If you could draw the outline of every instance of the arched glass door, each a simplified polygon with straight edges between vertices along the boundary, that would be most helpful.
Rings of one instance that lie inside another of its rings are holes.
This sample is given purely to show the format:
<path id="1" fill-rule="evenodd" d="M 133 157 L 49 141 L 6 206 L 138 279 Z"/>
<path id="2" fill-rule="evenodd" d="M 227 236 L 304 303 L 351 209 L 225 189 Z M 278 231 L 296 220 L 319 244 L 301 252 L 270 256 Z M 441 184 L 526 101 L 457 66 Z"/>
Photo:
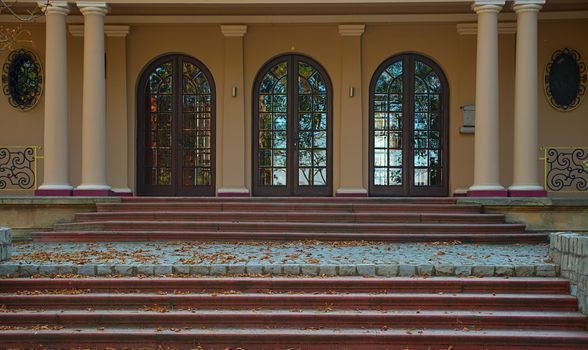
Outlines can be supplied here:
<path id="1" fill-rule="evenodd" d="M 332 161 L 331 148 L 332 108 L 330 80 L 323 68 L 315 61 L 307 57 L 299 55 L 285 55 L 276 58 L 267 63 L 258 74 L 254 87 L 253 116 L 253 194 L 265 196 L 286 196 L 290 195 L 327 196 L 332 194 L 331 173 Z"/>
<path id="2" fill-rule="evenodd" d="M 447 140 L 449 96 L 448 87 L 444 74 L 437 64 L 424 56 L 416 54 L 403 54 L 391 58 L 381 64 L 374 74 L 370 86 L 370 94 L 369 187 L 370 195 L 443 196 L 448 194 L 448 147 Z"/>
<path id="3" fill-rule="evenodd" d="M 215 90 L 212 77 L 206 67 L 196 59 L 183 55 L 167 55 L 156 60 L 145 69 L 140 80 L 138 91 L 137 183 L 137 191 L 138 195 L 207 196 L 215 194 Z"/>

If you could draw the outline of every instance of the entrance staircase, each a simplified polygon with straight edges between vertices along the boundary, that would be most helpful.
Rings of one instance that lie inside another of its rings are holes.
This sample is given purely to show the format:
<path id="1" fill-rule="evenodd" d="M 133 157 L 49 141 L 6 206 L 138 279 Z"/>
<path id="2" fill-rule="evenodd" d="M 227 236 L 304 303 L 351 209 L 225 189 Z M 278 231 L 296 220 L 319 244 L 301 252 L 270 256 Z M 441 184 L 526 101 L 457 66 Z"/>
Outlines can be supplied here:
<path id="1" fill-rule="evenodd" d="M 388 198 L 384 199 L 370 198 L 240 198 L 233 199 L 213 198 L 125 198 L 122 203 L 96 203 L 97 212 L 77 214 L 73 223 L 56 224 L 51 232 L 33 232 L 33 240 L 45 242 L 130 241 L 171 240 L 236 241 L 255 240 L 326 240 L 331 241 L 352 240 L 407 242 L 460 241 L 464 243 L 512 243 L 547 242 L 546 233 L 526 232 L 524 225 L 505 223 L 504 215 L 484 214 L 480 205 L 460 205 L 452 198 Z"/>
<path id="2" fill-rule="evenodd" d="M 62 276 L 58 278 L 28 278 L 0 279 L 0 348 L 221 349 L 369 349 L 428 350 L 588 349 L 587 317 L 578 312 L 576 298 L 570 295 L 570 282 L 557 278 L 494 277 L 490 278 L 465 277 L 290 277 L 242 276 L 208 277 L 101 277 Z M 300 198 L 260 199 L 126 198 L 120 203 L 97 203 L 97 212 L 77 214 L 73 223 L 56 224 L 52 231 L 34 233 L 34 241 L 61 242 L 182 240 L 234 241 L 255 240 L 359 240 L 405 242 L 460 241 L 464 243 L 546 243 L 545 233 L 525 232 L 525 225 L 505 223 L 504 215 L 484 214 L 480 205 L 457 205 L 454 199 L 372 199 Z"/>

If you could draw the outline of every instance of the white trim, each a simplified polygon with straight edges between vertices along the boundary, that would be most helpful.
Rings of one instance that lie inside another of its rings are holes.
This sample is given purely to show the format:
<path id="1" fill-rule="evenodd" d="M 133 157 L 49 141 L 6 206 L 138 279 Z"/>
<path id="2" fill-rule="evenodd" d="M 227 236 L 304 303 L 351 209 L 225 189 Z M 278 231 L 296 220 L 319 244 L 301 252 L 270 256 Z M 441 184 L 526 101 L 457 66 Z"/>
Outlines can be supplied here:
<path id="1" fill-rule="evenodd" d="M 38 190 L 71 190 L 74 188 L 70 185 L 42 185 L 38 187 Z"/>
<path id="2" fill-rule="evenodd" d="M 275 16 L 261 15 L 239 16 L 181 16 L 122 16 L 106 15 L 105 24 L 117 24 L 121 25 L 134 24 L 277 24 L 281 23 L 294 24 L 334 24 L 359 22 L 364 23 L 419 23 L 423 22 L 436 23 L 476 22 L 476 13 L 469 14 L 425 14 L 347 15 L 307 15 L 279 15 Z M 541 12 L 537 15 L 540 20 L 588 19 L 588 11 L 560 11 L 556 12 Z M 7 14 L 0 14 L 0 23 L 20 23 L 15 17 Z M 83 16 L 77 15 L 71 15 L 67 17 L 68 24 L 83 24 Z M 516 21 L 516 13 L 503 13 L 498 16 L 500 21 Z M 45 23 L 45 18 L 40 16 L 34 23 Z"/>
<path id="3" fill-rule="evenodd" d="M 336 190 L 336 195 L 367 195 L 368 191 L 364 188 L 360 188 L 340 188 Z"/>
<path id="4" fill-rule="evenodd" d="M 243 37 L 247 32 L 247 25 L 221 25 L 221 30 L 222 34 L 226 37 Z"/>
<path id="5" fill-rule="evenodd" d="M 459 35 L 477 35 L 477 23 L 460 23 L 456 25 L 457 31 Z M 515 34 L 517 29 L 517 22 L 502 22 L 498 24 L 498 34 Z"/>
<path id="6" fill-rule="evenodd" d="M 338 28 L 339 34 L 342 36 L 361 36 L 365 31 L 365 24 L 348 24 L 344 25 L 339 25 Z"/>
<path id="7" fill-rule="evenodd" d="M 219 188 L 217 192 L 219 194 L 225 193 L 236 194 L 249 194 L 249 189 L 245 188 L 235 187 L 222 187 L 224 188 Z"/>
<path id="8" fill-rule="evenodd" d="M 130 32 L 130 26 L 126 25 L 105 25 L 104 32 L 107 37 L 126 37 Z M 84 25 L 68 25 L 68 29 L 71 35 L 75 37 L 84 37 Z"/>
<path id="9" fill-rule="evenodd" d="M 80 185 L 75 188 L 77 190 L 111 190 L 111 187 L 107 185 Z"/>
<path id="10" fill-rule="evenodd" d="M 127 193 L 132 193 L 132 190 L 129 188 L 112 188 L 111 191 L 115 193 L 122 193 L 120 194 Z"/>

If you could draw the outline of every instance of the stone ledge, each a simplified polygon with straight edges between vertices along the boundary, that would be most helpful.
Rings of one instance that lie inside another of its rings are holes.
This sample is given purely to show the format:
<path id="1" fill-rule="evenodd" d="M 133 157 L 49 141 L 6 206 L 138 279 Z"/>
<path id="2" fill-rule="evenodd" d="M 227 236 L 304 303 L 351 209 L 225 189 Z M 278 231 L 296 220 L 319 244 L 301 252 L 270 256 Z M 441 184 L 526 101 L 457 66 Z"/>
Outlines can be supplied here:
<path id="1" fill-rule="evenodd" d="M 0 277 L 15 277 L 48 276 L 71 274 L 86 276 L 135 276 L 139 275 L 152 276 L 183 275 L 214 276 L 237 275 L 255 275 L 340 276 L 376 276 L 389 277 L 434 276 L 515 277 L 555 277 L 559 275 L 559 267 L 553 264 L 514 266 L 516 265 L 486 265 L 482 266 L 466 265 L 417 265 L 395 264 L 360 264 L 332 265 L 310 264 L 265 264 L 261 265 L 239 264 L 166 265 L 97 265 L 93 264 L 83 265 L 22 265 L 5 263 L 0 265 Z"/>
<path id="2" fill-rule="evenodd" d="M 584 314 L 588 314 L 588 234 L 581 234 L 570 232 L 559 232 L 550 234 L 550 255 L 554 263 L 560 265 L 561 276 L 571 281 L 572 289 L 575 293 L 578 300 L 579 308 Z"/>
<path id="3" fill-rule="evenodd" d="M 2 227 L 0 227 L 0 261 L 10 260 L 12 252 L 12 234 L 11 229 Z"/>

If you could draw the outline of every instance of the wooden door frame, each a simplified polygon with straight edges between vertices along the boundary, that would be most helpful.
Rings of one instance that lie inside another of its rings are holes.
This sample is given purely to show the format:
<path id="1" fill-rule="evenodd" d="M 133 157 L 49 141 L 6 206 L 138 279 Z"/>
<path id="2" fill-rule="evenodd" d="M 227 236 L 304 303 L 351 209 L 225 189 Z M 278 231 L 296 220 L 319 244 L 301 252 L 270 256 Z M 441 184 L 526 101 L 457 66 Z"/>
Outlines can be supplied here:
<path id="1" fill-rule="evenodd" d="M 199 60 L 185 53 L 174 52 L 161 55 L 148 62 L 141 71 L 136 90 L 136 128 L 137 132 L 136 145 L 136 195 L 141 196 L 212 196 L 216 195 L 216 86 L 212 75 L 207 67 Z M 182 84 L 182 62 L 190 62 L 199 68 L 207 78 L 211 91 L 211 165 L 210 186 L 201 186 L 183 187 L 183 181 L 181 151 L 181 133 L 183 122 L 183 117 L 181 108 Z M 149 115 L 146 90 L 149 76 L 155 68 L 167 62 L 172 62 L 173 89 L 172 102 L 175 109 L 172 113 L 171 158 L 172 184 L 167 186 L 151 185 L 146 184 L 145 160 L 146 152 L 146 117 Z"/>
<path id="2" fill-rule="evenodd" d="M 368 147 L 368 192 L 370 196 L 448 196 L 449 190 L 449 144 L 450 92 L 447 78 L 439 63 L 429 57 L 417 52 L 402 52 L 386 59 L 378 66 L 371 78 L 369 89 L 369 115 L 368 122 L 369 126 Z M 403 64 L 403 96 L 402 139 L 403 145 L 402 150 L 403 182 L 402 186 L 374 186 L 374 118 L 375 114 L 374 105 L 376 84 L 383 71 L 392 64 L 401 60 Z M 414 68 L 416 58 L 428 65 L 438 76 L 442 86 L 442 100 L 440 140 L 440 154 L 442 158 L 442 184 L 438 186 L 426 186 L 418 187 L 413 185 L 414 179 L 414 149 L 412 140 L 414 135 Z"/>
<path id="3" fill-rule="evenodd" d="M 252 93 L 252 162 L 252 196 L 332 196 L 333 162 L 333 91 L 331 79 L 327 72 L 319 62 L 308 56 L 299 53 L 291 54 L 287 53 L 275 56 L 263 64 L 257 74 L 253 84 Z M 298 107 L 298 75 L 297 64 L 301 61 L 306 62 L 319 72 L 327 88 L 327 161 L 327 186 L 320 187 L 310 186 L 306 188 L 297 185 L 298 181 L 298 147 L 294 143 L 298 129 L 297 121 Z M 259 147 L 259 88 L 265 76 L 273 66 L 285 61 L 288 65 L 288 74 L 287 97 L 288 103 L 287 112 L 287 171 L 286 175 L 287 185 L 283 187 L 259 186 L 259 159 L 258 155 Z"/>

